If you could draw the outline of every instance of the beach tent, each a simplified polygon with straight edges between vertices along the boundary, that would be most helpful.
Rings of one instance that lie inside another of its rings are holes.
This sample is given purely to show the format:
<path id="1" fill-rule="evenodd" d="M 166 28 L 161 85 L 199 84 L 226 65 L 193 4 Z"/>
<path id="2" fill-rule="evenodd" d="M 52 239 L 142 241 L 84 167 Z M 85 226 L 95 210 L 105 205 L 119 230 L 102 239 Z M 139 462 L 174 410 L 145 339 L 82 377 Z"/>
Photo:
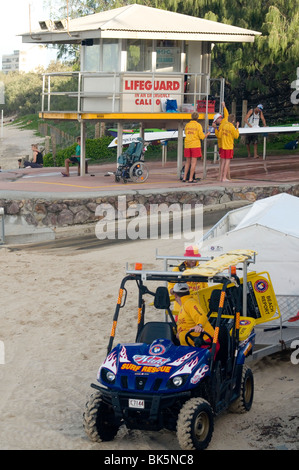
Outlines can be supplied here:
<path id="1" fill-rule="evenodd" d="M 277 296 L 295 296 L 299 300 L 299 198 L 288 194 L 283 193 L 260 200 L 250 205 L 229 213 L 208 232 L 200 243 L 200 251 L 202 256 L 216 256 L 234 249 L 249 249 L 257 251 L 256 263 L 250 266 L 253 271 L 268 271 L 270 275 Z M 299 311 L 299 301 L 297 306 Z"/>

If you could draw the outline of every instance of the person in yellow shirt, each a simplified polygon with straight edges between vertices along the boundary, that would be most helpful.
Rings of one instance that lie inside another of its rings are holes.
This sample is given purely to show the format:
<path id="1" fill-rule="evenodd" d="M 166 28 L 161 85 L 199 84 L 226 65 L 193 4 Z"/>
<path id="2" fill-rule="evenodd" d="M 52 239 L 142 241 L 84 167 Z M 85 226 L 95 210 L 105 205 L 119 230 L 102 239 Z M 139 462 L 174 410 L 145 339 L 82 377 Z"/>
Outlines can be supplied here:
<path id="1" fill-rule="evenodd" d="M 204 331 L 213 337 L 214 335 L 214 329 L 209 322 L 206 314 L 198 302 L 190 293 L 188 284 L 184 283 L 176 283 L 173 290 L 176 300 L 180 306 L 177 324 L 177 335 L 181 345 L 187 345 L 185 337 L 187 332 L 193 330 L 192 336 L 198 336 Z M 207 335 L 203 335 L 203 339 L 206 341 L 211 341 Z"/>
<path id="2" fill-rule="evenodd" d="M 224 123 L 228 121 L 228 118 L 229 114 L 225 104 L 225 102 L 222 102 L 223 111 L 223 115 L 219 113 L 215 114 L 212 125 L 215 129 L 215 134 L 217 138 L 217 142 L 218 146 L 219 154 L 221 157 L 222 150 L 222 146 L 221 137 L 219 136 L 219 132 L 221 127 Z"/>
<path id="3" fill-rule="evenodd" d="M 202 157 L 201 146 L 201 140 L 204 140 L 211 133 L 204 134 L 201 124 L 198 121 L 199 114 L 197 112 L 193 112 L 191 116 L 191 121 L 185 125 L 185 131 L 184 154 L 186 161 L 183 180 L 181 181 L 185 182 L 189 171 L 190 170 L 189 178 L 188 183 L 195 183 L 194 175 L 197 162 L 197 159 Z"/>
<path id="4" fill-rule="evenodd" d="M 186 259 L 178 266 L 174 267 L 173 272 L 182 272 L 188 269 L 198 266 L 199 262 L 195 260 Z M 201 289 L 208 287 L 208 283 L 204 282 L 189 282 L 188 285 L 191 291 L 193 296 L 197 299 L 197 292 Z M 189 257 L 196 257 L 200 258 L 202 256 L 199 252 L 198 246 L 194 245 L 190 245 L 185 249 L 184 256 Z M 173 309 L 172 311 L 176 321 L 180 307 L 178 303 L 175 300 L 173 304 Z M 168 291 L 170 295 L 173 295 L 173 288 L 176 283 L 168 283 Z"/>
<path id="5" fill-rule="evenodd" d="M 239 132 L 238 128 L 240 123 L 237 123 L 236 127 L 234 126 L 235 118 L 234 114 L 230 114 L 228 118 L 228 122 L 224 123 L 220 130 L 219 135 L 221 139 L 222 145 L 222 155 L 220 158 L 224 161 L 220 167 L 221 171 L 220 177 L 220 181 L 226 182 L 230 180 L 227 177 L 229 170 L 230 166 L 230 162 L 233 157 L 234 149 L 234 140 L 239 137 Z"/>
<path id="6" fill-rule="evenodd" d="M 229 114 L 224 101 L 223 103 L 222 101 L 223 111 L 223 115 L 219 113 L 217 113 L 214 117 L 212 125 L 215 129 L 215 135 L 217 138 L 218 149 L 220 158 L 219 178 L 220 180 L 223 162 L 222 155 L 222 141 L 220 132 L 223 125 L 227 122 L 228 122 L 228 118 Z M 229 172 L 228 174 L 228 179 L 229 177 Z"/>

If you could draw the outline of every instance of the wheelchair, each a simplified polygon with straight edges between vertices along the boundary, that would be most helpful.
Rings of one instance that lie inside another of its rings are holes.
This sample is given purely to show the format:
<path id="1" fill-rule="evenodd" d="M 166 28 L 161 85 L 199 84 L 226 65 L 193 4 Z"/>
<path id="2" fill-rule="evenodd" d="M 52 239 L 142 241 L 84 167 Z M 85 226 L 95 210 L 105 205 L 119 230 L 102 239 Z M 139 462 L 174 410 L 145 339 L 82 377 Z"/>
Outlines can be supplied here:
<path id="1" fill-rule="evenodd" d="M 118 182 L 122 179 L 125 184 L 129 180 L 130 180 L 136 183 L 143 183 L 147 180 L 149 173 L 147 168 L 143 160 L 144 158 L 145 145 L 142 138 L 138 137 L 135 142 L 131 142 L 127 150 L 118 157 L 118 165 L 117 169 L 115 173 L 115 181 Z"/>

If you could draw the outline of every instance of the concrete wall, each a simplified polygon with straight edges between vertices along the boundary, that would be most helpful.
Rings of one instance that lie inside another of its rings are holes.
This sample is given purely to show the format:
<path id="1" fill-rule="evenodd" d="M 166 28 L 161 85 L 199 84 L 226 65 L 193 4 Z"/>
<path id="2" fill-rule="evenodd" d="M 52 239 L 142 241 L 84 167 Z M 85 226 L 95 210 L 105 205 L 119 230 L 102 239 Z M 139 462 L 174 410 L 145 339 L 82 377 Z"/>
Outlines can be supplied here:
<path id="1" fill-rule="evenodd" d="M 134 191 L 130 190 L 114 195 L 107 194 L 96 197 L 73 198 L 49 200 L 40 198 L 36 199 L 0 199 L 0 207 L 4 207 L 5 217 L 5 225 L 21 225 L 34 228 L 52 228 L 73 226 L 95 222 L 98 218 L 95 214 L 97 206 L 104 203 L 108 203 L 117 210 L 119 196 L 125 196 L 127 205 L 142 204 L 149 210 L 150 204 L 171 204 L 175 203 L 184 204 L 211 206 L 238 201 L 251 202 L 283 192 L 299 196 L 299 184 L 285 184 L 280 186 L 250 187 L 216 187 L 208 189 L 192 189 L 184 191 L 180 189 L 164 190 L 153 190 L 149 192 L 145 190 Z"/>

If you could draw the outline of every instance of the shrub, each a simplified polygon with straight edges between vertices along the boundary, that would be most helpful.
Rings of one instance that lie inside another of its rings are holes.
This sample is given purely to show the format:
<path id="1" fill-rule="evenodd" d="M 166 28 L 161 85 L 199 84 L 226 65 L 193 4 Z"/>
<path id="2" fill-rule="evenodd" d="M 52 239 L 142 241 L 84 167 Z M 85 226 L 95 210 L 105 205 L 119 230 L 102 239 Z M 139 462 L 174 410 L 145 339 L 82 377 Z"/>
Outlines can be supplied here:
<path id="1" fill-rule="evenodd" d="M 108 136 L 103 137 L 98 139 L 86 139 L 86 157 L 94 161 L 99 161 L 116 156 L 116 150 L 108 148 L 109 143 L 114 139 Z M 54 163 L 53 155 L 49 153 L 44 156 L 44 166 L 47 167 L 56 166 L 60 167 L 65 165 L 65 159 L 69 158 L 73 155 L 75 155 L 76 143 L 75 143 L 70 146 L 64 149 L 58 150 L 56 154 L 56 158 Z"/>

